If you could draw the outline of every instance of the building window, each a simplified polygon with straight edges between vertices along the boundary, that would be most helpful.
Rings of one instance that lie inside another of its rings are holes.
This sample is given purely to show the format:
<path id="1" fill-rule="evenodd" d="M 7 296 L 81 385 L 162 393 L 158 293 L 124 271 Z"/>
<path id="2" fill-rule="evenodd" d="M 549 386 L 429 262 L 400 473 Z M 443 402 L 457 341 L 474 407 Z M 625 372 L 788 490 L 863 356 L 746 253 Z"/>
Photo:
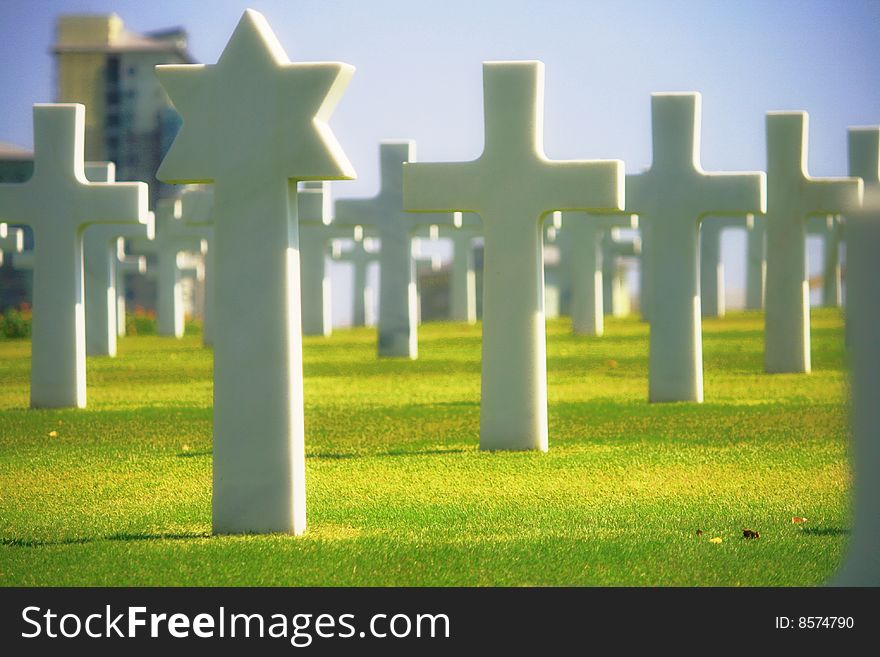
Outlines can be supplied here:
<path id="1" fill-rule="evenodd" d="M 107 56 L 106 65 L 106 69 L 105 73 L 106 77 L 106 81 L 108 85 L 117 85 L 119 81 L 119 60 L 118 56 Z"/>

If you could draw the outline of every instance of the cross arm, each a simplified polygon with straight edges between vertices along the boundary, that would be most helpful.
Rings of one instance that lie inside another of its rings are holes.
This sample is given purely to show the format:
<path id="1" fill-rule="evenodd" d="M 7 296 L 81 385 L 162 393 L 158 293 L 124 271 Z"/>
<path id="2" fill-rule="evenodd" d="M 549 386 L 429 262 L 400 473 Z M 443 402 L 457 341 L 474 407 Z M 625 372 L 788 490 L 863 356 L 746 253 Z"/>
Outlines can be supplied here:
<path id="1" fill-rule="evenodd" d="M 712 172 L 710 173 L 701 173 L 702 183 L 699 196 L 695 199 L 701 206 L 698 210 L 700 218 L 711 214 L 728 215 L 738 215 L 750 213 L 766 213 L 767 196 L 766 191 L 766 174 L 762 172 Z"/>
<path id="2" fill-rule="evenodd" d="M 619 160 L 595 161 L 559 161 L 545 160 L 542 164 L 543 171 L 541 188 L 548 201 L 546 210 L 591 210 L 599 212 L 608 212 L 623 211 L 625 204 L 625 189 L 624 163 Z"/>
<path id="3" fill-rule="evenodd" d="M 148 221 L 148 187 L 146 183 L 138 182 L 126 182 L 124 183 L 89 183 L 82 186 L 76 200 L 75 218 L 79 224 L 100 223 L 140 223 L 145 225 Z"/>
<path id="4" fill-rule="evenodd" d="M 485 176 L 478 160 L 473 162 L 403 163 L 403 196 L 404 208 L 411 212 L 438 212 L 465 211 L 479 213 L 481 209 L 480 192 Z"/>
<path id="5" fill-rule="evenodd" d="M 862 203 L 864 192 L 864 184 L 861 178 L 811 178 L 808 183 L 805 196 L 812 214 L 830 214 L 843 213 L 858 208 Z"/>

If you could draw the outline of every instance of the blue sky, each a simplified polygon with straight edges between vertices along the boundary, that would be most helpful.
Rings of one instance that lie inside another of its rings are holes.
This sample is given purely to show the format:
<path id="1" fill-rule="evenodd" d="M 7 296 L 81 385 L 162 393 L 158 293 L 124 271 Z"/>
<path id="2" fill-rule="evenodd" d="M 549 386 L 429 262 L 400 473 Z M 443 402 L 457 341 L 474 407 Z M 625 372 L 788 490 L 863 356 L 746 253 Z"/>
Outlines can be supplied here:
<path id="1" fill-rule="evenodd" d="M 131 30 L 143 31 L 181 25 L 189 31 L 191 52 L 199 62 L 214 63 L 245 7 L 263 11 L 292 60 L 341 60 L 357 66 L 357 73 L 330 123 L 359 174 L 358 181 L 336 185 L 336 196 L 369 196 L 378 189 L 377 144 L 381 139 L 415 138 L 420 160 L 466 160 L 477 156 L 482 148 L 481 61 L 492 59 L 541 59 L 546 65 L 545 147 L 553 158 L 621 158 L 631 173 L 650 165 L 650 93 L 654 91 L 700 91 L 703 95 L 702 160 L 707 171 L 765 169 L 764 114 L 771 110 L 807 110 L 810 114 L 810 172 L 816 175 L 845 175 L 847 126 L 880 123 L 880 2 L 875 0 L 651 1 L 476 0 L 258 1 L 0 0 L 0 140 L 31 146 L 31 103 L 54 100 L 51 45 L 55 18 L 60 13 L 117 11 Z M 724 240 L 730 277 L 742 276 L 735 243 Z"/>

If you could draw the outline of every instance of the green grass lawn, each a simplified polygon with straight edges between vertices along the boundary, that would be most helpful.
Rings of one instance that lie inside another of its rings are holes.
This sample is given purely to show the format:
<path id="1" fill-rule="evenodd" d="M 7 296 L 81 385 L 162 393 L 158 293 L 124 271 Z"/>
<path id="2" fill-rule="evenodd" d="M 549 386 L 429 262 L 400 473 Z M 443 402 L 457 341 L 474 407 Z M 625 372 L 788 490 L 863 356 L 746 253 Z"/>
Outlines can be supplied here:
<path id="1" fill-rule="evenodd" d="M 304 536 L 211 536 L 211 352 L 201 347 L 198 338 L 129 337 L 121 340 L 119 357 L 88 359 L 88 410 L 28 410 L 29 341 L 0 340 L 0 585 L 820 585 L 835 571 L 845 547 L 849 526 L 849 477 L 841 318 L 837 311 L 813 311 L 813 371 L 812 375 L 762 375 L 762 316 L 743 313 L 704 322 L 705 404 L 647 405 L 647 326 L 635 320 L 609 320 L 605 339 L 573 337 L 567 319 L 548 323 L 550 453 L 482 453 L 478 450 L 480 329 L 457 324 L 432 324 L 421 327 L 419 361 L 376 360 L 373 329 L 339 330 L 330 339 L 308 338 L 304 344 L 305 369 L 308 530 Z M 759 540 L 742 539 L 742 528 L 760 531 Z M 805 525 L 792 525 L 793 515 L 809 518 Z"/>

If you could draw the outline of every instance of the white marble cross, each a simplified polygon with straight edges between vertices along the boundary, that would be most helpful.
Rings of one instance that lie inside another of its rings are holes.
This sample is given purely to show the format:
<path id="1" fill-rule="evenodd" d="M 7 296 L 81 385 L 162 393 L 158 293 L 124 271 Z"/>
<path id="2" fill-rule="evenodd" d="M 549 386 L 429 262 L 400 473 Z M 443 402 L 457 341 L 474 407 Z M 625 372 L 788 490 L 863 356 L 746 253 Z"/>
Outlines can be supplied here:
<path id="1" fill-rule="evenodd" d="M 606 215 L 563 213 L 564 231 L 572 242 L 574 252 L 578 256 L 572 259 L 571 313 L 573 333 L 601 337 L 604 333 L 604 292 L 601 247 L 601 239 L 603 234 L 616 227 L 638 228 L 638 221 L 636 215 Z"/>
<path id="2" fill-rule="evenodd" d="M 0 267 L 3 263 L 4 252 L 17 253 L 21 253 L 23 249 L 24 233 L 22 229 L 10 227 L 7 223 L 0 223 Z"/>
<path id="3" fill-rule="evenodd" d="M 353 268 L 353 305 L 352 326 L 358 327 L 372 325 L 373 288 L 368 284 L 368 268 L 370 263 L 378 261 L 379 248 L 374 238 L 365 238 L 360 240 L 353 240 L 348 248 L 344 249 L 340 241 L 333 241 L 332 256 L 334 261 L 351 263 Z"/>
<path id="4" fill-rule="evenodd" d="M 402 181 L 402 163 L 415 161 L 415 141 L 401 141 L 380 142 L 380 163 L 381 185 L 378 196 L 366 199 L 338 199 L 335 204 L 335 220 L 347 224 L 363 225 L 374 230 L 381 242 L 378 334 L 378 356 L 383 357 L 399 357 L 415 359 L 418 353 L 417 324 L 417 294 L 411 255 L 413 231 L 420 225 L 453 224 L 453 214 L 414 215 L 404 211 Z"/>
<path id="5" fill-rule="evenodd" d="M 121 238 L 135 238 L 152 239 L 154 234 L 154 218 L 150 212 L 148 223 L 144 224 L 103 224 L 86 227 L 83 239 L 85 316 L 86 324 L 86 354 L 93 356 L 115 356 L 117 351 L 117 264 Z M 86 177 L 90 182 L 115 183 L 115 165 L 111 162 L 87 162 L 85 166 Z"/>
<path id="6" fill-rule="evenodd" d="M 200 237 L 202 242 L 203 268 L 203 278 L 201 286 L 203 296 L 202 313 L 202 341 L 205 346 L 213 345 L 215 327 L 214 310 L 215 306 L 214 261 L 215 256 L 213 219 L 214 197 L 212 189 L 188 187 L 180 195 L 180 219 L 193 236 Z"/>
<path id="7" fill-rule="evenodd" d="M 640 226 L 648 227 L 649 244 L 644 245 L 643 264 L 651 281 L 648 315 L 651 323 L 649 365 L 649 400 L 653 402 L 689 401 L 702 402 L 703 396 L 701 321 L 699 279 L 699 223 L 707 214 L 734 215 L 763 211 L 765 206 L 765 177 L 763 173 L 705 172 L 700 165 L 701 97 L 698 93 L 652 94 L 653 161 L 650 169 L 642 173 L 627 176 L 627 210 L 639 214 Z"/>
<path id="8" fill-rule="evenodd" d="M 300 275 L 296 184 L 298 180 L 349 179 L 356 175 L 327 123 L 355 69 L 339 62 L 291 63 L 263 15 L 247 9 L 216 65 L 158 65 L 157 74 L 184 122 L 158 172 L 158 179 L 179 183 L 214 183 L 215 300 L 213 466 L 213 529 L 215 533 L 272 532 L 302 533 L 306 527 Z M 243 311 L 254 321 L 242 321 Z"/>
<path id="9" fill-rule="evenodd" d="M 145 183 L 89 183 L 84 174 L 85 107 L 78 104 L 36 104 L 34 108 L 34 173 L 30 180 L 19 184 L 0 184 L 0 216 L 10 222 L 30 225 L 34 232 L 35 254 L 33 297 L 31 407 L 86 407 L 85 324 L 83 301 L 83 227 L 93 223 L 146 223 L 148 219 L 148 191 Z"/>
<path id="10" fill-rule="evenodd" d="M 862 184 L 858 178 L 811 178 L 807 172 L 808 118 L 807 112 L 769 112 L 767 116 L 768 205 L 766 214 L 767 254 L 765 301 L 765 344 L 764 359 L 765 371 L 769 373 L 810 373 L 809 283 L 806 262 L 806 224 L 808 216 L 814 214 L 837 214 L 858 206 L 861 200 Z"/>
<path id="11" fill-rule="evenodd" d="M 748 230 L 752 229 L 754 216 L 750 214 L 743 217 L 708 217 L 701 222 L 700 229 L 700 277 L 701 311 L 703 317 L 723 317 L 726 313 L 726 301 L 725 270 L 721 255 L 721 238 L 724 230 L 742 228 Z"/>
<path id="12" fill-rule="evenodd" d="M 126 254 L 125 249 L 125 240 L 119 241 L 116 263 L 116 281 L 117 299 L 116 303 L 117 315 L 117 337 L 124 337 L 126 333 L 126 308 L 127 286 L 127 276 L 131 274 L 144 275 L 147 271 L 146 257 Z"/>
<path id="13" fill-rule="evenodd" d="M 630 315 L 632 310 L 631 297 L 626 277 L 628 268 L 624 263 L 619 262 L 619 258 L 637 258 L 641 256 L 641 241 L 638 236 L 628 239 L 622 239 L 620 229 L 612 228 L 604 233 L 601 241 L 603 288 L 603 306 L 604 314 L 616 317 L 626 317 Z"/>
<path id="14" fill-rule="evenodd" d="M 840 261 L 840 245 L 843 229 L 839 215 L 830 214 L 823 216 L 810 216 L 807 221 L 807 234 L 821 237 L 823 244 L 823 271 L 821 295 L 821 306 L 831 308 L 839 307 L 841 303 L 842 289 L 842 275 Z"/>
<path id="15" fill-rule="evenodd" d="M 876 475 L 880 467 L 880 406 L 877 402 L 877 394 L 880 389 L 880 343 L 877 339 L 877 328 L 880 324 L 880 296 L 877 283 L 880 278 L 880 260 L 876 257 L 880 249 L 880 127 L 851 128 L 848 132 L 849 175 L 861 178 L 864 183 L 864 203 L 861 209 L 851 209 L 846 213 L 847 265 L 846 321 L 851 353 L 851 420 L 853 439 L 851 455 L 854 478 L 853 530 L 841 570 L 831 583 L 837 586 L 880 586 L 880 514 L 877 509 L 880 498 L 880 478 Z"/>
<path id="16" fill-rule="evenodd" d="M 543 115 L 544 67 L 540 61 L 517 62 L 485 62 L 483 68 L 485 145 L 482 155 L 472 162 L 407 164 L 404 168 L 404 205 L 410 211 L 465 211 L 480 214 L 484 235 L 482 382 L 480 448 L 490 450 L 548 450 L 546 357 L 542 223 L 546 214 L 555 210 L 622 211 L 624 202 L 622 161 L 553 161 L 543 153 Z"/>
<path id="17" fill-rule="evenodd" d="M 355 239 L 358 226 L 333 219 L 331 215 L 330 183 L 325 181 L 301 182 L 298 197 L 300 231 L 299 235 L 301 268 L 302 322 L 304 335 L 317 335 L 330 336 L 332 332 L 332 300 L 331 280 L 326 262 L 328 244 L 334 239 Z"/>

